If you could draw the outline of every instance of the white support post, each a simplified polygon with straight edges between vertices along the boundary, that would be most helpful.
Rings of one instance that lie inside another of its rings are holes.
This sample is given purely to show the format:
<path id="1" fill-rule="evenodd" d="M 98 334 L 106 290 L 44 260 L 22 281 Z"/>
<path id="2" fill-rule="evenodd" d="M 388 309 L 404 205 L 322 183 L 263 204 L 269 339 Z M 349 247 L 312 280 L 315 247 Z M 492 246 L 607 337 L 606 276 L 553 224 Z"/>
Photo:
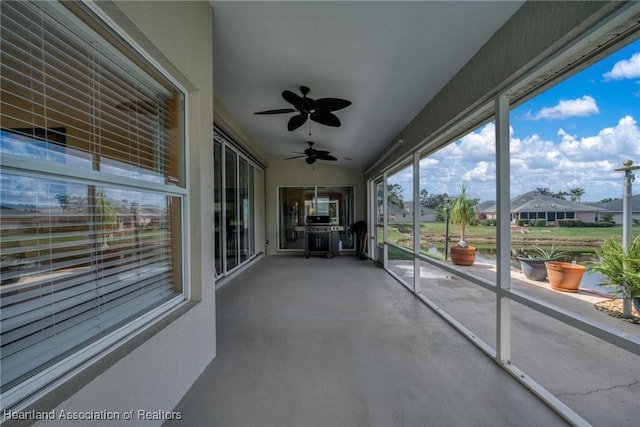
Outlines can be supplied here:
<path id="1" fill-rule="evenodd" d="M 414 222 L 413 226 L 414 230 L 414 254 L 416 255 L 414 258 L 414 278 L 413 289 L 414 293 L 418 293 L 421 291 L 420 284 L 420 260 L 418 256 L 421 250 L 420 246 L 421 234 L 420 236 L 421 216 L 420 189 L 420 168 L 419 164 L 420 158 L 418 152 L 414 152 L 413 157 L 413 202 Z"/>
<path id="2" fill-rule="evenodd" d="M 383 267 L 386 271 L 388 268 L 388 248 L 387 244 L 388 236 L 388 208 L 387 204 L 388 196 L 388 184 L 387 186 L 388 173 L 384 171 L 383 176 L 383 238 Z"/>
<path id="3" fill-rule="evenodd" d="M 510 217 L 510 149 L 509 120 L 509 97 L 505 94 L 501 94 L 495 99 L 496 121 L 496 175 L 497 219 L 497 266 L 496 311 L 497 315 L 496 322 L 496 355 L 498 362 L 505 364 L 510 362 L 511 356 L 511 300 L 504 296 L 503 291 L 511 289 L 510 265 L 511 252 Z"/>
<path id="4" fill-rule="evenodd" d="M 624 162 L 624 167 L 622 168 L 615 169 L 615 171 L 625 171 L 625 180 L 623 196 L 623 240 L 622 245 L 625 256 L 628 255 L 628 249 L 632 240 L 632 208 L 631 204 L 632 190 L 632 183 L 635 177 L 632 171 L 640 169 L 640 166 L 632 166 L 633 162 L 634 161 L 628 160 Z M 632 313 L 631 302 L 631 298 L 623 298 L 623 317 L 630 318 Z M 628 294 L 627 284 L 623 283 L 622 285 L 625 289 L 625 294 Z"/>
<path id="5" fill-rule="evenodd" d="M 624 255 L 627 256 L 629 247 L 631 242 L 631 223 L 632 213 L 631 202 L 633 173 L 628 168 L 625 172 L 625 179 L 623 203 L 623 245 Z M 623 298 L 623 316 L 626 318 L 631 318 L 631 299 L 627 298 Z M 623 285 L 628 294 L 628 286 L 626 282 Z"/>

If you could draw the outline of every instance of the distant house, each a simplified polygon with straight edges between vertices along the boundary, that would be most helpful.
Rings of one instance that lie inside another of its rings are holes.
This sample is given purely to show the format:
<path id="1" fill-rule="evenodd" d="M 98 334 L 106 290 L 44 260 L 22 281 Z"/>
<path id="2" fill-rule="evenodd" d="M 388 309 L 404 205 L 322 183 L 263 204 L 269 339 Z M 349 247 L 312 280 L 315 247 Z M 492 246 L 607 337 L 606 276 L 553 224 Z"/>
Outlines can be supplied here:
<path id="1" fill-rule="evenodd" d="M 578 219 L 587 222 L 598 221 L 604 209 L 596 206 L 573 202 L 550 196 L 542 195 L 536 191 L 531 191 L 512 198 L 510 202 L 511 221 L 526 220 L 545 219 L 548 224 L 556 224 L 559 219 Z M 497 210 L 495 202 L 493 206 L 486 208 L 485 212 L 489 218 L 495 218 Z"/>
<path id="2" fill-rule="evenodd" d="M 602 209 L 601 213 L 612 214 L 612 218 L 615 223 L 619 224 L 623 224 L 623 199 L 618 199 L 613 201 L 605 203 L 589 203 L 589 205 Z M 630 200 L 631 214 L 632 219 L 640 221 L 640 194 L 631 196 Z"/>
<path id="3" fill-rule="evenodd" d="M 401 207 L 395 204 L 390 204 L 388 207 L 389 223 L 412 223 L 414 219 L 413 205 L 413 201 L 404 201 L 404 207 Z M 422 206 L 420 206 L 420 222 L 431 222 L 435 221 L 438 214 L 436 210 Z"/>
<path id="4" fill-rule="evenodd" d="M 420 206 L 420 213 L 419 222 L 432 222 L 436 220 L 438 213 L 438 211 L 434 209 L 422 206 Z M 411 201 L 407 203 L 407 207 L 412 221 L 414 216 L 413 208 L 413 204 Z"/>
<path id="5" fill-rule="evenodd" d="M 487 218 L 491 218 L 495 217 L 495 211 L 496 201 L 492 200 L 488 201 L 486 201 L 480 202 L 477 206 L 477 210 L 479 215 L 486 215 Z M 489 212 L 487 211 L 493 208 L 493 212 Z"/>
<path id="6" fill-rule="evenodd" d="M 413 220 L 413 215 L 408 211 L 406 201 L 403 207 L 394 203 L 390 203 L 387 207 L 388 223 L 392 224 L 397 223 L 411 223 Z"/>

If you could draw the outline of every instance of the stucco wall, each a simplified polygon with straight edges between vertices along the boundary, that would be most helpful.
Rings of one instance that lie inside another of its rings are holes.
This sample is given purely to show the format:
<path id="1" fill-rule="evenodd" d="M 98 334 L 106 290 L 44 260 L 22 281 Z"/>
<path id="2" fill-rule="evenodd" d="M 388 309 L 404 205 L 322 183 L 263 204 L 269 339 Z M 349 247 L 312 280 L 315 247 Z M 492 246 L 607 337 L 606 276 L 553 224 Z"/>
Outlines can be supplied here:
<path id="1" fill-rule="evenodd" d="M 120 26 L 160 64 L 169 70 L 174 78 L 189 91 L 187 106 L 188 182 L 191 197 L 188 217 L 190 233 L 188 247 L 191 263 L 185 266 L 190 278 L 192 298 L 197 303 L 141 344 L 128 349 L 126 344 L 115 352 L 116 362 L 101 372 L 95 372 L 95 365 L 88 367 L 89 374 L 76 375 L 70 384 L 84 376 L 96 376 L 76 390 L 71 390 L 61 403 L 57 403 L 56 411 L 96 411 L 107 410 L 121 413 L 132 410 L 171 411 L 216 354 L 215 337 L 215 298 L 213 240 L 213 178 L 212 133 L 213 113 L 212 61 L 212 11 L 209 2 L 164 1 L 160 2 L 130 1 L 98 3 L 110 18 Z M 40 422 L 35 425 L 110 425 L 161 425 L 163 420 L 141 422 L 121 421 L 71 422 L 73 421 Z"/>

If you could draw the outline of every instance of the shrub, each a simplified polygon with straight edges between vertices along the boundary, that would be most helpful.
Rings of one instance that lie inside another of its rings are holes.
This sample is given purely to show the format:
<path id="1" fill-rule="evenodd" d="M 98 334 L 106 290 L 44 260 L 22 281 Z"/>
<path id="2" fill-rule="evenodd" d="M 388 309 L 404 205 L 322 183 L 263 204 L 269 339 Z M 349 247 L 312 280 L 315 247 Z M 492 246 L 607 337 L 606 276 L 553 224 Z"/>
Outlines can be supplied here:
<path id="1" fill-rule="evenodd" d="M 587 222 L 577 219 L 560 219 L 557 224 L 561 227 L 611 227 L 616 226 L 614 222 L 603 221 L 591 222 Z"/>
<path id="2" fill-rule="evenodd" d="M 547 221 L 544 219 L 536 219 L 531 221 L 531 226 L 536 227 L 544 227 L 547 225 Z"/>
<path id="3" fill-rule="evenodd" d="M 614 222 L 613 215 L 614 217 L 613 213 L 604 213 L 600 215 L 600 220 L 604 222 L 609 222 L 613 223 Z"/>
<path id="4" fill-rule="evenodd" d="M 412 234 L 413 232 L 413 226 L 411 225 L 401 225 L 399 224 L 395 226 L 395 227 L 398 232 L 404 234 Z"/>
<path id="5" fill-rule="evenodd" d="M 615 226 L 615 222 L 602 221 L 598 221 L 596 222 L 588 222 L 584 223 L 584 226 L 589 227 L 599 228 L 606 227 L 611 227 Z"/>
<path id="6" fill-rule="evenodd" d="M 616 238 L 612 236 L 606 239 L 602 246 L 596 249 L 595 253 L 598 258 L 590 262 L 587 266 L 588 270 L 597 272 L 602 274 L 607 281 L 598 285 L 610 287 L 614 293 L 622 296 L 625 298 L 640 298 L 640 234 L 631 242 L 626 255 L 621 243 Z"/>
<path id="7" fill-rule="evenodd" d="M 559 219 L 557 224 L 561 227 L 583 227 L 585 223 L 581 220 L 577 219 L 570 219 L 567 218 L 563 219 Z"/>

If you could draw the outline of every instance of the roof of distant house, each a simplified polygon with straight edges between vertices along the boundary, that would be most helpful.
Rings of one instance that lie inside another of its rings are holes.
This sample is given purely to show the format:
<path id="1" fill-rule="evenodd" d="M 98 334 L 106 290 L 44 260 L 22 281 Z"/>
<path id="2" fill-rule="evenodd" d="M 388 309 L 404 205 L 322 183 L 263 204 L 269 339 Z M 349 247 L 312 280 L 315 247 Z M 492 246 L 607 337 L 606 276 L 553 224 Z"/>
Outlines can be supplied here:
<path id="1" fill-rule="evenodd" d="M 603 211 L 604 209 L 600 207 L 586 204 L 568 201 L 557 197 L 542 195 L 537 191 L 531 191 L 512 198 L 510 202 L 511 212 L 574 212 L 597 211 Z M 492 213 L 497 211 L 497 206 L 494 202 L 493 206 L 487 208 L 483 211 Z"/>
<path id="2" fill-rule="evenodd" d="M 605 203 L 590 203 L 591 206 L 595 206 L 601 208 L 605 212 L 617 213 L 618 212 L 623 212 L 623 198 L 609 202 Z M 631 212 L 640 212 L 640 194 L 631 196 L 630 200 Z"/>

